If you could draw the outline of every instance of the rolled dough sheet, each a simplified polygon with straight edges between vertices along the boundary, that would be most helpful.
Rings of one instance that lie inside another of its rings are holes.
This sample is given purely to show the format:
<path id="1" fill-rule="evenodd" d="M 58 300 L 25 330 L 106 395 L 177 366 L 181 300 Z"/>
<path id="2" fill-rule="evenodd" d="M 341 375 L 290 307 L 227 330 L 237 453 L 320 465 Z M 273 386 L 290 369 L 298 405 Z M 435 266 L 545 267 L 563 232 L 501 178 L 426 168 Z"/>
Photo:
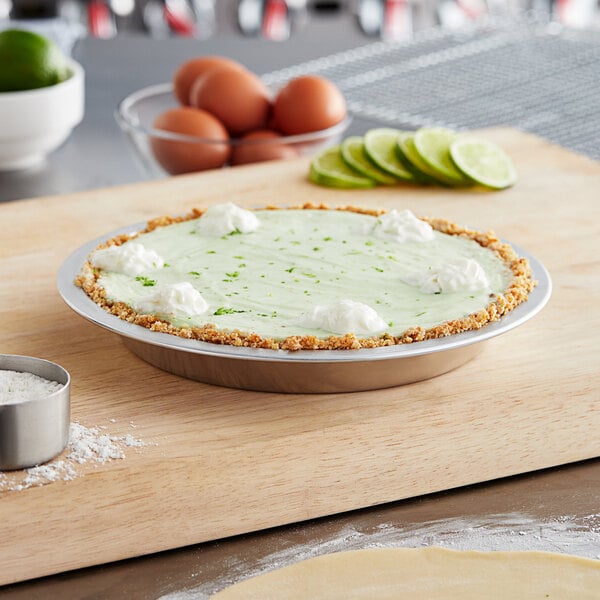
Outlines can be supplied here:
<path id="1" fill-rule="evenodd" d="M 214 600 L 343 600 L 397 600 L 403 598 L 414 600 L 562 600 L 600 600 L 600 561 L 555 553 L 531 551 L 503 552 L 484 552 L 451 550 L 435 547 L 410 548 L 369 549 L 328 554 L 302 561 L 243 581 L 225 589 L 213 596 Z"/>

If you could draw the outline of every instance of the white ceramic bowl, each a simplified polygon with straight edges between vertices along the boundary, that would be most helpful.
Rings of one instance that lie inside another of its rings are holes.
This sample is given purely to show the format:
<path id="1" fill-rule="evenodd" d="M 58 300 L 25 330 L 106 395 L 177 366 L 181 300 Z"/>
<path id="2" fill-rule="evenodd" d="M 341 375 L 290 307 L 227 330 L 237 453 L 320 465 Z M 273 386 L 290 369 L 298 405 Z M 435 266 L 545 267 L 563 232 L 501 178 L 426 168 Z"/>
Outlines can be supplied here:
<path id="1" fill-rule="evenodd" d="M 55 85 L 31 90 L 0 93 L 0 171 L 18 170 L 32 167 L 43 161 L 48 154 L 60 146 L 67 138 L 75 126 L 82 120 L 84 112 L 84 69 L 76 62 L 70 59 L 69 64 L 72 75 L 65 81 Z"/>

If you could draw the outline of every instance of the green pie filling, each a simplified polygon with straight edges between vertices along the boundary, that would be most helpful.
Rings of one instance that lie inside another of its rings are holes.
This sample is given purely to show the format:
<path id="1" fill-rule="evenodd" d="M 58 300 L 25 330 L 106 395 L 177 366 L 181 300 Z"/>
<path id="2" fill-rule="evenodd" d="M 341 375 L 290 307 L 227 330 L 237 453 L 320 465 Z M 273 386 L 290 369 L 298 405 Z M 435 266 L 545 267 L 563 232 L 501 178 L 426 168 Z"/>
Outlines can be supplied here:
<path id="1" fill-rule="evenodd" d="M 260 210 L 255 212 L 262 225 L 256 232 L 242 234 L 237 232 L 219 237 L 209 236 L 196 232 L 197 219 L 159 227 L 132 240 L 157 252 L 165 261 L 165 267 L 149 270 L 141 276 L 133 277 L 111 272 L 101 272 L 98 283 L 105 288 L 107 300 L 123 302 L 134 307 L 158 285 L 190 282 L 210 305 L 204 314 L 187 317 L 159 315 L 177 327 L 201 326 L 210 323 L 221 329 L 256 333 L 265 338 L 281 339 L 293 335 L 327 337 L 333 332 L 299 326 L 301 315 L 317 305 L 327 305 L 347 298 L 367 305 L 375 310 L 388 325 L 387 332 L 395 336 L 412 327 L 427 328 L 477 312 L 490 303 L 490 294 L 503 294 L 512 279 L 512 272 L 495 252 L 467 238 L 434 231 L 434 239 L 430 241 L 400 243 L 370 231 L 377 218 L 347 210 Z M 475 291 L 427 294 L 402 281 L 410 274 L 458 259 L 474 259 L 486 272 L 489 287 Z"/>

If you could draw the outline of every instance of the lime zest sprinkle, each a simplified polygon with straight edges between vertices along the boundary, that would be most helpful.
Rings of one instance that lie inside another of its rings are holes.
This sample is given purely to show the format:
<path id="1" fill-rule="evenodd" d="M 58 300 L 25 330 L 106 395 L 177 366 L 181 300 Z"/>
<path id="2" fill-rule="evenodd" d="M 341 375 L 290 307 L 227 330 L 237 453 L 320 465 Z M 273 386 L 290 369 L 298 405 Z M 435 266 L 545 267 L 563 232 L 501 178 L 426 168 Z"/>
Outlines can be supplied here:
<path id="1" fill-rule="evenodd" d="M 156 280 L 151 279 L 146 276 L 143 276 L 139 275 L 141 276 L 136 276 L 135 280 L 142 283 L 143 287 L 147 287 L 156 285 Z"/>
<path id="2" fill-rule="evenodd" d="M 247 312 L 243 310 L 237 310 L 232 308 L 226 307 L 220 307 L 216 309 L 216 310 L 213 314 L 213 315 L 218 316 L 226 314 L 245 313 L 243 312 Z"/>
<path id="3" fill-rule="evenodd" d="M 227 239 L 225 238 L 230 237 L 236 235 L 241 235 L 242 233 L 242 232 L 239 228 L 235 228 L 235 229 L 223 236 L 222 235 L 222 239 Z"/>

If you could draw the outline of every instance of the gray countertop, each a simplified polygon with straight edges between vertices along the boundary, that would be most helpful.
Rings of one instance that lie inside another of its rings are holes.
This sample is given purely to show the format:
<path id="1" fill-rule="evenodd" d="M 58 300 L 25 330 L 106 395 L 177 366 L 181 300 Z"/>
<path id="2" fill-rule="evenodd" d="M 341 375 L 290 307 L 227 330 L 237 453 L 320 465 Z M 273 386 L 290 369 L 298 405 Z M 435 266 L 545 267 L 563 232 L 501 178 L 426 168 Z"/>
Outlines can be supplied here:
<path id="1" fill-rule="evenodd" d="M 45 578 L 3 588 L 0 592 L 2 600 L 68 599 L 203 600 L 232 582 L 323 553 L 373 547 L 404 547 L 439 546 L 456 549 L 493 550 L 543 550 L 600 559 L 600 460 L 595 460 L 510 478 L 279 528 Z"/>

